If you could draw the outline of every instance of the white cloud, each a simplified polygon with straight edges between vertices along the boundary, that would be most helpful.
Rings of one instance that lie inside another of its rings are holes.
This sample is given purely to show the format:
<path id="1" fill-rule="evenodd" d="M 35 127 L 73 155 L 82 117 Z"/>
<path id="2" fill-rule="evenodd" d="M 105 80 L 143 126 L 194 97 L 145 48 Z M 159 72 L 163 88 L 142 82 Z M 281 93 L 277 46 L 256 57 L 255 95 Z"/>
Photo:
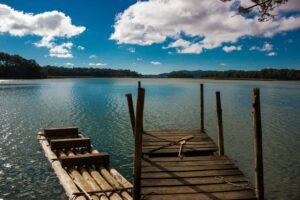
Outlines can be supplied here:
<path id="1" fill-rule="evenodd" d="M 278 54 L 275 52 L 270 52 L 265 55 L 269 56 L 276 56 Z"/>
<path id="2" fill-rule="evenodd" d="M 109 39 L 116 40 L 118 44 L 151 45 L 155 43 L 162 43 L 170 40 L 174 41 L 163 48 L 175 48 L 178 53 L 194 53 L 199 54 L 205 49 L 213 49 L 221 46 L 225 43 L 235 43 L 241 38 L 246 36 L 263 37 L 271 37 L 276 34 L 284 31 L 288 31 L 300 28 L 300 16 L 281 17 L 264 23 L 258 22 L 257 17 L 253 18 L 246 18 L 240 15 L 236 15 L 235 11 L 231 10 L 231 6 L 235 1 L 225 3 L 218 0 L 151 0 L 147 1 L 141 1 L 134 4 L 121 13 L 117 15 L 114 26 L 114 32 Z"/>
<path id="3" fill-rule="evenodd" d="M 91 59 L 99 57 L 98 56 L 94 54 L 93 54 L 88 57 Z"/>
<path id="4" fill-rule="evenodd" d="M 68 62 L 63 65 L 70 67 L 73 67 L 75 65 L 72 63 Z"/>
<path id="5" fill-rule="evenodd" d="M 223 49 L 226 53 L 234 51 L 241 51 L 242 50 L 242 46 L 224 46 Z"/>
<path id="6" fill-rule="evenodd" d="M 142 58 L 137 58 L 137 61 L 142 61 L 144 59 Z"/>
<path id="7" fill-rule="evenodd" d="M 132 53 L 135 53 L 136 52 L 135 48 L 131 47 L 127 49 L 129 50 L 128 51 Z"/>
<path id="8" fill-rule="evenodd" d="M 108 64 L 104 63 L 89 63 L 89 66 L 106 66 Z"/>
<path id="9" fill-rule="evenodd" d="M 79 45 L 78 47 L 77 45 L 77 49 L 80 50 L 85 50 L 85 47 Z"/>
<path id="10" fill-rule="evenodd" d="M 221 66 L 227 66 L 227 64 L 225 63 L 220 63 Z"/>
<path id="11" fill-rule="evenodd" d="M 73 56 L 71 52 L 70 51 L 73 45 L 71 42 L 66 42 L 68 43 L 64 43 L 60 45 L 54 46 L 53 45 L 50 49 L 50 53 L 49 55 L 50 57 L 67 58 L 73 58 Z"/>
<path id="12" fill-rule="evenodd" d="M 56 50 L 69 43 L 57 44 L 54 41 L 59 38 L 70 38 L 74 36 L 78 35 L 85 31 L 85 27 L 81 26 L 77 26 L 73 25 L 70 17 L 61 12 L 57 11 L 44 12 L 39 14 L 27 13 L 22 12 L 24 11 L 18 11 L 4 4 L 0 4 L 0 33 L 7 33 L 13 36 L 21 36 L 32 35 L 41 37 L 41 41 L 34 43 L 35 46 L 40 47 L 45 47 L 50 49 L 50 56 L 55 57 L 53 56 L 58 55 L 61 57 L 72 57 L 71 48 L 63 48 L 69 52 L 63 54 L 66 56 L 61 56 L 61 54 L 51 53 L 52 52 L 60 51 L 62 50 Z"/>
<path id="13" fill-rule="evenodd" d="M 259 51 L 266 52 L 274 50 L 273 49 L 273 45 L 269 43 L 266 42 L 262 47 L 254 46 L 250 47 L 249 50 L 252 51 L 256 50 Z"/>
<path id="14" fill-rule="evenodd" d="M 154 65 L 161 65 L 161 62 L 155 61 L 151 61 L 151 64 Z"/>

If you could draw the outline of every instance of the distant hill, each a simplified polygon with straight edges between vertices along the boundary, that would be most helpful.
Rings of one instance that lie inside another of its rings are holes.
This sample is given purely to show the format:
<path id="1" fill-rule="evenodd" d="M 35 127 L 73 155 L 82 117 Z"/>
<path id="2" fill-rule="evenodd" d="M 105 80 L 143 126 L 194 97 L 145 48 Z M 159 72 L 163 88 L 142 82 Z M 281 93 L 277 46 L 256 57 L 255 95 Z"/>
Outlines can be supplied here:
<path id="1" fill-rule="evenodd" d="M 31 79 L 38 78 L 61 77 L 140 77 L 141 75 L 134 71 L 128 70 L 120 70 L 97 68 L 69 68 L 53 66 L 49 66 L 41 67 L 36 61 L 31 59 L 29 60 L 22 57 L 18 55 L 10 55 L 6 53 L 0 52 L 0 78 L 9 79 L 25 79 L 29 78 Z"/>
<path id="2" fill-rule="evenodd" d="M 267 68 L 269 69 L 264 69 L 256 71 L 233 70 L 221 71 L 201 71 L 203 70 L 189 71 L 184 70 L 180 71 L 174 71 L 169 73 L 165 73 L 157 75 L 156 77 L 167 78 L 200 78 L 221 79 L 264 79 L 285 80 L 300 80 L 300 70 L 290 69 L 275 69 Z"/>

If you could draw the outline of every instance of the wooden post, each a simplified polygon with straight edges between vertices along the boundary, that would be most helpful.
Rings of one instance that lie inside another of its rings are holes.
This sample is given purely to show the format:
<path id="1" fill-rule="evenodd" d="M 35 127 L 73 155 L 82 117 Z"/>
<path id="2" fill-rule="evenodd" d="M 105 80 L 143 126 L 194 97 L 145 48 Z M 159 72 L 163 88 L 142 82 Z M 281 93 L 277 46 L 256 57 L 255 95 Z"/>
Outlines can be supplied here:
<path id="1" fill-rule="evenodd" d="M 201 111 L 200 116 L 201 132 L 202 132 L 206 131 L 204 129 L 204 90 L 202 82 L 200 85 L 200 103 L 201 101 L 200 105 L 200 109 Z"/>
<path id="2" fill-rule="evenodd" d="M 217 113 L 218 129 L 218 141 L 219 151 L 219 155 L 222 156 L 224 155 L 224 147 L 223 130 L 222 113 L 221 103 L 220 92 L 218 92 L 220 91 L 216 92 L 216 107 Z"/>
<path id="3" fill-rule="evenodd" d="M 133 105 L 132 94 L 128 93 L 130 94 L 126 94 L 128 106 L 130 118 L 132 130 L 134 135 L 135 132 L 134 130 L 135 128 L 135 118 L 134 109 Z"/>
<path id="4" fill-rule="evenodd" d="M 142 127 L 143 117 L 144 103 L 145 89 L 143 88 L 138 88 L 138 93 L 136 109 L 136 113 L 135 134 L 135 145 L 134 166 L 134 178 L 133 199 L 136 200 L 140 200 L 141 196 L 141 168 L 142 148 L 142 141 L 143 125 Z"/>
<path id="5" fill-rule="evenodd" d="M 254 145 L 255 165 L 255 176 L 256 196 L 259 200 L 263 200 L 264 198 L 264 189 L 263 168 L 263 159 L 262 138 L 262 132 L 261 121 L 260 100 L 260 92 L 258 88 L 254 88 L 253 91 L 253 115 L 254 135 Z"/>
<path id="6" fill-rule="evenodd" d="M 141 88 L 141 81 L 138 81 L 138 88 Z"/>

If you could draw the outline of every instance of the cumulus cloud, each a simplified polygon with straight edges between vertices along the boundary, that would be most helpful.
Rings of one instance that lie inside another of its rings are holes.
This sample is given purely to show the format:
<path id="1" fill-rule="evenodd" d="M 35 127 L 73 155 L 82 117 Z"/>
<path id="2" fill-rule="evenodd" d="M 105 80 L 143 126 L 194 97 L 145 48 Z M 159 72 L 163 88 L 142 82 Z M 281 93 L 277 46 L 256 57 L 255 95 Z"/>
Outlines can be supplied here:
<path id="1" fill-rule="evenodd" d="M 265 55 L 269 56 L 276 56 L 278 54 L 275 52 L 270 52 Z"/>
<path id="2" fill-rule="evenodd" d="M 50 57 L 67 58 L 73 58 L 73 56 L 71 52 L 70 51 L 73 45 L 71 42 L 66 42 L 68 43 L 64 43 L 60 45 L 52 46 L 51 46 L 49 55 Z"/>
<path id="3" fill-rule="evenodd" d="M 154 61 L 149 62 L 153 65 L 161 65 L 161 62 L 155 61 Z"/>
<path id="4" fill-rule="evenodd" d="M 250 51 L 254 51 L 255 50 L 265 52 L 274 50 L 273 49 L 273 45 L 269 43 L 263 43 L 265 44 L 261 47 L 257 46 L 253 46 L 249 48 Z"/>
<path id="5" fill-rule="evenodd" d="M 89 63 L 89 66 L 106 66 L 108 64 L 104 63 Z"/>
<path id="6" fill-rule="evenodd" d="M 242 46 L 225 46 L 222 48 L 226 53 L 230 52 L 235 51 L 241 51 L 242 50 Z"/>
<path id="7" fill-rule="evenodd" d="M 36 47 L 45 47 L 50 49 L 50 56 L 54 57 L 58 56 L 63 58 L 72 57 L 71 50 L 69 42 L 61 44 L 56 44 L 55 40 L 59 38 L 70 38 L 74 36 L 78 35 L 85 31 L 85 27 L 81 26 L 77 26 L 73 25 L 70 17 L 61 12 L 55 11 L 45 12 L 38 14 L 29 13 L 25 13 L 22 11 L 18 11 L 4 4 L 0 4 L 0 33 L 7 33 L 13 36 L 21 36 L 32 35 L 41 37 L 41 41 L 34 43 Z M 55 52 L 63 52 L 62 54 Z M 68 51 L 68 53 L 65 52 Z"/>
<path id="8" fill-rule="evenodd" d="M 85 47 L 79 45 L 78 47 L 77 45 L 77 49 L 80 50 L 85 50 Z"/>
<path id="9" fill-rule="evenodd" d="M 72 63 L 68 62 L 64 64 L 65 66 L 69 67 L 73 67 L 75 65 Z"/>
<path id="10" fill-rule="evenodd" d="M 132 53 L 135 53 L 136 49 L 135 51 L 135 48 L 131 47 L 127 49 L 129 50 L 128 51 Z"/>
<path id="11" fill-rule="evenodd" d="M 91 59 L 99 57 L 98 56 L 94 54 L 93 54 L 88 57 Z"/>
<path id="12" fill-rule="evenodd" d="M 178 53 L 191 53 L 200 54 L 205 49 L 213 49 L 221 46 L 225 43 L 235 43 L 244 36 L 265 37 L 271 37 L 276 34 L 284 31 L 288 31 L 300 28 L 300 16 L 295 16 L 281 17 L 264 23 L 258 22 L 257 17 L 251 18 L 247 18 L 240 15 L 236 15 L 235 11 L 230 8 L 235 1 L 225 3 L 220 1 L 202 0 L 150 0 L 148 1 L 139 1 L 117 15 L 114 26 L 114 30 L 109 39 L 116 40 L 118 44 L 151 45 L 155 43 L 163 43 L 172 40 L 169 44 L 163 47 L 164 49 L 175 48 Z"/>

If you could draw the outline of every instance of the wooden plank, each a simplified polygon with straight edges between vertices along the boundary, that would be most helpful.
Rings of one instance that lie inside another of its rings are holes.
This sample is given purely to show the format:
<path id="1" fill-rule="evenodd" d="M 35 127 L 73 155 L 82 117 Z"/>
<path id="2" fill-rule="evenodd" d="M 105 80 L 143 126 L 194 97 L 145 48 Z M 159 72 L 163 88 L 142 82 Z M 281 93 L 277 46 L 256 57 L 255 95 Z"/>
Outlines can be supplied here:
<path id="1" fill-rule="evenodd" d="M 220 156 L 224 155 L 224 144 L 223 131 L 223 127 L 222 114 L 221 101 L 220 92 L 216 92 L 216 108 L 217 114 L 218 130 L 218 140 L 219 154 Z"/>
<path id="2" fill-rule="evenodd" d="M 144 158 L 144 161 L 150 162 L 154 162 L 158 163 L 163 162 L 172 162 L 172 161 L 176 162 L 181 161 L 179 162 L 192 161 L 203 161 L 220 160 L 228 160 L 230 159 L 226 156 L 194 156 L 192 157 L 183 157 L 182 159 L 178 157 L 158 157 L 148 158 Z"/>
<path id="3" fill-rule="evenodd" d="M 151 200 L 200 200 L 198 199 L 205 200 L 217 200 L 221 199 L 225 200 L 226 199 L 230 200 L 245 199 L 251 200 L 252 199 L 256 199 L 252 191 L 247 190 L 245 191 L 223 192 L 205 193 L 182 194 L 177 194 L 175 197 L 173 194 L 165 195 L 159 195 L 155 194 L 155 191 L 143 195 L 144 199 Z"/>
<path id="4" fill-rule="evenodd" d="M 169 186 L 149 187 L 142 187 L 141 194 L 146 194 L 150 192 L 155 191 L 156 194 L 172 194 L 175 196 L 176 194 L 201 193 L 221 192 L 238 191 L 247 190 L 251 190 L 250 188 L 246 188 L 237 186 L 235 185 L 225 183 L 223 184 L 218 184 L 198 185 L 193 185 Z"/>
<path id="5" fill-rule="evenodd" d="M 179 140 L 181 138 L 179 137 L 171 137 L 173 136 L 167 137 L 161 137 L 145 136 L 144 134 L 143 138 L 143 142 L 155 142 L 159 141 L 166 142 L 174 142 Z M 195 136 L 191 141 L 199 142 L 204 141 L 212 141 L 212 139 L 210 137 L 206 136 Z"/>
<path id="6" fill-rule="evenodd" d="M 103 190 L 113 190 L 113 189 L 109 183 L 107 183 L 107 181 L 102 177 L 98 171 L 91 167 L 89 167 L 88 170 L 90 174 L 100 187 Z M 115 193 L 114 193 L 109 192 L 105 194 L 110 197 L 111 200 L 120 200 L 122 199 L 119 194 Z"/>
<path id="7" fill-rule="evenodd" d="M 194 136 L 194 138 L 202 138 L 209 137 L 205 134 L 182 134 L 178 135 L 174 134 L 156 134 L 158 135 L 152 134 L 143 134 L 143 138 L 156 138 L 169 139 L 176 138 L 176 140 L 178 140 L 182 138 L 182 137 L 189 136 Z"/>
<path id="8" fill-rule="evenodd" d="M 254 148 L 255 162 L 254 160 L 255 166 L 254 165 L 255 171 L 255 177 L 256 195 L 258 199 L 264 199 L 264 190 L 263 159 L 262 136 L 261 116 L 260 105 L 260 93 L 259 88 L 254 88 L 253 91 L 253 116 L 254 136 Z"/>
<path id="9" fill-rule="evenodd" d="M 226 165 L 216 165 L 198 166 L 169 166 L 165 167 L 159 166 L 143 167 L 142 169 L 142 173 L 153 172 L 167 172 L 192 171 L 203 171 L 215 169 L 215 170 L 222 169 L 236 169 L 238 168 L 234 165 L 230 164 Z"/>
<path id="10" fill-rule="evenodd" d="M 206 154 L 212 153 L 218 150 L 218 148 L 216 147 L 202 147 L 204 148 L 199 147 L 197 148 L 185 148 L 181 151 L 184 153 L 190 153 L 203 152 L 208 153 Z M 163 148 L 165 149 L 161 149 L 154 152 L 151 151 L 151 149 L 147 150 L 148 149 L 143 149 L 143 153 L 148 154 L 175 154 L 179 152 L 179 148 L 175 149 L 169 148 Z"/>
<path id="11" fill-rule="evenodd" d="M 143 121 L 144 103 L 145 89 L 143 88 L 138 88 L 138 93 L 136 109 L 136 114 L 135 133 L 135 141 L 134 139 L 135 144 L 134 153 L 134 181 L 133 198 L 136 200 L 140 200 L 140 196 L 141 176 L 141 169 L 142 149 L 142 142 L 143 136 L 142 138 L 143 130 Z"/>
<path id="12" fill-rule="evenodd" d="M 181 133 L 192 134 L 196 134 L 201 133 L 201 131 L 197 129 L 196 130 L 192 129 L 179 129 L 181 130 L 175 129 L 165 129 L 163 130 L 145 130 L 144 133 L 147 134 L 154 134 L 169 133 L 176 133 L 174 134 Z"/>
<path id="13" fill-rule="evenodd" d="M 200 124 L 201 132 L 204 132 L 205 131 L 204 124 L 204 87 L 202 82 L 200 85 Z"/>
<path id="14" fill-rule="evenodd" d="M 212 165 L 216 165 L 233 164 L 231 160 L 217 160 L 199 161 L 190 161 L 182 162 L 178 161 L 164 162 L 158 163 L 148 162 L 143 160 L 142 163 L 142 167 L 149 166 L 158 166 L 165 167 L 170 166 L 168 167 L 175 166 L 201 166 Z"/>
<path id="15" fill-rule="evenodd" d="M 64 167 L 69 167 L 89 165 L 96 165 L 105 166 L 109 164 L 109 157 L 108 153 L 104 153 L 96 153 L 85 155 L 76 155 L 62 156 L 60 157 L 61 165 Z"/>
<path id="16" fill-rule="evenodd" d="M 178 150 L 180 146 L 180 144 L 175 144 L 170 146 L 164 145 L 156 145 L 144 146 L 143 144 L 143 150 L 148 150 L 155 149 L 160 147 L 164 149 L 176 149 Z M 212 148 L 216 148 L 218 147 L 214 144 L 210 143 L 205 144 L 205 143 L 200 145 L 194 144 L 190 144 L 188 143 L 184 145 L 184 149 L 190 149 L 205 148 L 205 147 Z"/>
<path id="17" fill-rule="evenodd" d="M 46 138 L 61 138 L 74 137 L 78 137 L 79 129 L 76 127 L 68 127 L 64 128 L 46 128 L 44 129 L 44 133 Z"/>
<path id="18" fill-rule="evenodd" d="M 186 177 L 204 177 L 227 176 L 238 175 L 242 175 L 242 172 L 237 169 L 229 169 L 227 170 L 215 170 L 201 171 L 183 172 L 160 172 L 142 173 L 142 176 L 141 174 L 142 179 L 149 178 L 157 178 L 161 179 L 163 178 Z"/>
<path id="19" fill-rule="evenodd" d="M 220 178 L 221 177 L 204 177 L 198 178 L 200 177 L 192 178 L 176 178 L 156 179 L 142 179 L 142 187 L 150 186 L 154 186 L 158 187 L 163 186 L 171 186 L 190 185 L 199 185 L 212 184 L 225 183 L 225 181 L 232 183 L 244 184 L 247 183 L 247 179 L 244 176 L 238 175 L 234 176 L 228 176 Z"/>
<path id="20" fill-rule="evenodd" d="M 163 141 L 159 141 L 153 142 L 143 141 L 143 145 L 144 147 L 147 146 L 160 146 L 169 144 L 170 142 Z M 187 144 L 185 145 L 203 145 L 201 144 L 208 145 L 206 144 L 217 145 L 212 141 L 189 141 L 185 143 Z"/>
<path id="21" fill-rule="evenodd" d="M 113 179 L 114 178 L 118 185 L 121 185 L 121 189 L 122 188 L 133 188 L 133 185 L 126 180 L 121 174 L 114 169 L 109 167 L 107 170 L 109 171 L 110 175 Z M 126 191 L 121 191 L 120 194 L 124 200 L 131 200 L 133 199 L 129 192 L 127 191 L 131 192 L 131 190 L 130 189 Z M 103 182 L 104 181 L 112 188 L 107 182 L 107 178 L 105 181 L 105 178 L 101 175 L 99 171 L 96 171 L 95 174 L 100 174 L 97 176 L 101 178 L 97 181 Z M 92 149 L 91 153 L 99 153 L 96 149 Z M 113 196 L 117 193 L 113 193 L 112 196 Z"/>
<path id="22" fill-rule="evenodd" d="M 50 141 L 50 145 L 52 150 L 61 149 L 65 148 L 66 149 L 73 148 L 84 147 L 90 149 L 91 145 L 91 140 L 88 138 L 69 138 L 65 139 L 53 139 Z"/>
<path id="23" fill-rule="evenodd" d="M 135 126 L 135 118 L 134 109 L 133 105 L 132 94 L 126 94 L 128 106 L 130 119 L 132 130 L 134 135 L 135 130 L 134 132 Z"/>
<path id="24" fill-rule="evenodd" d="M 59 161 L 55 159 L 53 159 L 53 152 L 50 150 L 48 141 L 44 139 L 40 140 L 39 141 L 45 153 L 45 155 L 50 163 L 53 169 L 61 184 L 65 190 L 66 194 L 69 198 L 72 198 L 73 197 L 73 193 L 79 192 L 78 188 L 76 186 L 71 178 L 68 174 L 62 167 Z M 76 199 L 81 200 L 86 200 L 86 199 L 83 195 L 79 195 Z"/>

